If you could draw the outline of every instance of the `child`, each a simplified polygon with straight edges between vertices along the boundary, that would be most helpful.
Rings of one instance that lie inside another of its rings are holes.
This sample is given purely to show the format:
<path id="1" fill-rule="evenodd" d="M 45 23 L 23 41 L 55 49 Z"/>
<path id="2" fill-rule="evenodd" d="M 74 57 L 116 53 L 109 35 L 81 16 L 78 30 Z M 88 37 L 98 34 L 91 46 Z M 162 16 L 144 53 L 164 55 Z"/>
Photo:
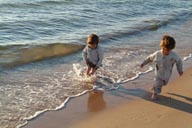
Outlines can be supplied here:
<path id="1" fill-rule="evenodd" d="M 164 35 L 160 43 L 160 46 L 161 50 L 159 50 L 148 56 L 143 62 L 140 66 L 141 68 L 147 64 L 151 62 L 155 62 L 155 82 L 153 86 L 153 93 L 151 97 L 152 100 L 156 100 L 157 98 L 157 94 L 160 94 L 162 86 L 167 84 L 171 76 L 173 67 L 176 62 L 177 70 L 180 76 L 183 74 L 182 63 L 181 59 L 179 57 L 176 53 L 172 51 L 175 47 L 176 42 L 175 42 L 174 38 L 168 35 Z"/>
<path id="2" fill-rule="evenodd" d="M 84 62 L 85 62 L 88 67 L 86 73 L 88 76 L 93 75 L 100 66 L 102 66 L 103 54 L 101 47 L 98 45 L 99 41 L 99 37 L 98 36 L 94 34 L 90 34 L 87 39 L 87 44 L 82 53 Z"/>

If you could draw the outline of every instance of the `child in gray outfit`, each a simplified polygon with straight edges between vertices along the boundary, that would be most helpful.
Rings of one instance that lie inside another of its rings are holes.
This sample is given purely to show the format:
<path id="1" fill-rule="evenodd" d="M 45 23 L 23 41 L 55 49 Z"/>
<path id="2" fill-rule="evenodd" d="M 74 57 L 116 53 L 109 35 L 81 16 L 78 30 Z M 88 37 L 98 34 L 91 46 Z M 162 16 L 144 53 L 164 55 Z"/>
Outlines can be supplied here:
<path id="1" fill-rule="evenodd" d="M 153 86 L 153 91 L 154 91 L 151 97 L 152 100 L 156 100 L 157 98 L 157 94 L 160 94 L 161 92 L 162 86 L 167 84 L 171 76 L 172 72 L 172 71 L 174 64 L 176 64 L 177 70 L 180 76 L 183 74 L 182 64 L 182 60 L 180 58 L 176 53 L 172 51 L 175 47 L 176 42 L 175 42 L 174 38 L 168 35 L 164 35 L 160 43 L 161 50 L 155 52 L 147 57 L 143 62 L 140 67 L 142 68 L 142 67 L 151 62 L 155 62 L 155 82 Z"/>
<path id="2" fill-rule="evenodd" d="M 102 66 L 103 54 L 103 52 L 101 48 L 98 44 L 99 42 L 99 38 L 98 36 L 94 34 L 90 34 L 87 39 L 87 44 L 82 53 L 84 62 L 85 62 L 88 68 L 87 69 L 86 74 L 89 76 L 94 74 L 98 68 Z"/>

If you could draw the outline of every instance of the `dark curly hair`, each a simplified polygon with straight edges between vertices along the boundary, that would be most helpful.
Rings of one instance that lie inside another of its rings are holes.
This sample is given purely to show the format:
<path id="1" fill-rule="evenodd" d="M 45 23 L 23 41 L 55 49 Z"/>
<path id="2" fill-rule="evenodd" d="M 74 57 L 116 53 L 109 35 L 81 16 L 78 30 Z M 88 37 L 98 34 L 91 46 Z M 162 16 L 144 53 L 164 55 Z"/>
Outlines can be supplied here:
<path id="1" fill-rule="evenodd" d="M 161 48 L 166 48 L 164 49 L 171 50 L 175 48 L 175 46 L 176 42 L 174 38 L 169 35 L 164 35 L 162 38 L 160 45 Z"/>
<path id="2" fill-rule="evenodd" d="M 95 34 L 90 34 L 87 39 L 87 44 L 98 44 L 99 42 L 99 37 Z"/>

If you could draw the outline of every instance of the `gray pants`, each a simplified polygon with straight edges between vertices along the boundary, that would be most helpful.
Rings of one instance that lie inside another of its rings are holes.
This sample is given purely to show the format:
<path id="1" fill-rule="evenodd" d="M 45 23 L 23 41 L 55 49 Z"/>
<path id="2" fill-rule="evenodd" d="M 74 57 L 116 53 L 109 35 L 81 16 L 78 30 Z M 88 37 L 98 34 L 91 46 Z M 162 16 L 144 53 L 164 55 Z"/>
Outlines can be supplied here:
<path id="1" fill-rule="evenodd" d="M 162 87 L 163 86 L 167 85 L 167 84 L 169 80 L 163 80 L 159 78 L 155 78 L 155 82 L 153 86 L 153 88 L 154 92 L 158 94 L 161 93 Z"/>

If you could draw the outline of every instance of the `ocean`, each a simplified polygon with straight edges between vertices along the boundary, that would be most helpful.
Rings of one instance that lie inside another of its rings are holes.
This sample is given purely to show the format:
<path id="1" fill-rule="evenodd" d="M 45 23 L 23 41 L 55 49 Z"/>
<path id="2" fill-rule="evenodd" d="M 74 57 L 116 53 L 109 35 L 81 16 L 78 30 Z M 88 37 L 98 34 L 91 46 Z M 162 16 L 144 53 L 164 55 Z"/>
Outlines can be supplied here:
<path id="1" fill-rule="evenodd" d="M 144 75 L 153 70 L 153 65 L 149 65 L 142 69 L 139 66 L 146 56 L 159 49 L 159 44 L 163 34 L 169 34 L 173 36 L 177 42 L 175 50 L 184 61 L 186 57 L 191 60 L 192 48 L 191 38 L 192 32 L 192 1 L 188 0 L 118 0 L 94 0 L 90 1 L 84 0 L 14 0 L 0 0 L 0 128 L 11 128 L 20 127 L 36 117 L 40 114 L 49 110 L 58 110 L 65 107 L 70 98 L 79 96 L 91 90 L 93 85 L 102 87 L 105 91 L 117 89 L 123 84 L 138 78 L 139 75 Z M 86 46 L 86 38 L 91 33 L 96 33 L 100 38 L 100 44 L 104 51 L 104 55 L 103 66 L 98 70 L 96 82 L 92 83 L 96 78 L 84 78 L 79 76 L 79 72 L 85 70 L 85 65 L 82 60 L 81 50 Z"/>

